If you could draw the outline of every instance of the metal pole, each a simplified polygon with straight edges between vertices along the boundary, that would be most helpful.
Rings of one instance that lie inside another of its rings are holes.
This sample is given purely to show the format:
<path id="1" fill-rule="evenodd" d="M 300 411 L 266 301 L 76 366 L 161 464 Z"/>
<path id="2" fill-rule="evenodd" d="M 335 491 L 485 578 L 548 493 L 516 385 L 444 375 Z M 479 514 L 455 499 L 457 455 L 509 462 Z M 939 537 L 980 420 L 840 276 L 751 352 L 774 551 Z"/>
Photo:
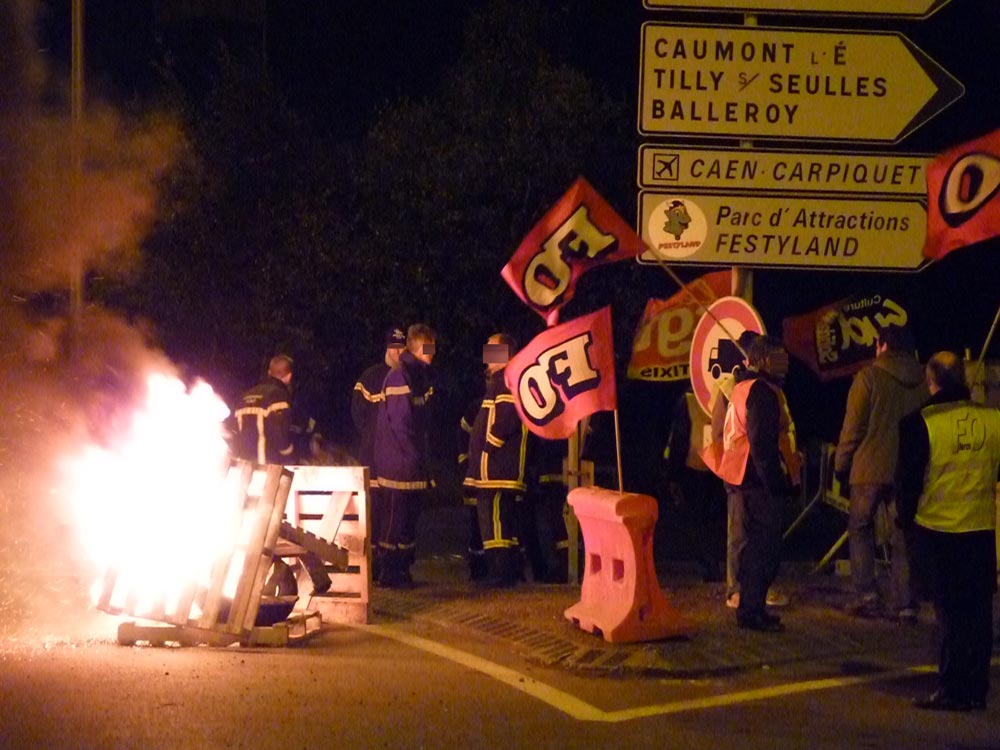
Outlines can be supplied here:
<path id="1" fill-rule="evenodd" d="M 82 191 L 83 151 L 82 123 L 84 102 L 83 46 L 84 42 L 84 0 L 72 0 L 71 19 L 71 175 L 70 219 L 67 225 L 77 230 Z M 83 262 L 78 238 L 75 234 L 67 238 L 71 247 L 71 256 L 69 276 L 71 321 L 75 348 L 82 322 L 83 294 Z"/>

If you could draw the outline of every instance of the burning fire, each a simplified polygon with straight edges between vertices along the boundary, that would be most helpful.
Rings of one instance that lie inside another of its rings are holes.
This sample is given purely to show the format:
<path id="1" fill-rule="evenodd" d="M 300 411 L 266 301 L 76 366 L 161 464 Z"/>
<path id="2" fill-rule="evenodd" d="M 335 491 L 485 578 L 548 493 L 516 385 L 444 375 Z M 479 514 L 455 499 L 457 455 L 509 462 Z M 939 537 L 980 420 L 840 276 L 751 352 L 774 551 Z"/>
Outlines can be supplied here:
<path id="1" fill-rule="evenodd" d="M 122 434 L 114 437 L 109 446 L 88 445 L 64 464 L 65 494 L 70 503 L 84 552 L 101 573 L 91 592 L 96 604 L 104 575 L 113 570 L 117 575 L 116 591 L 127 591 L 139 596 L 133 610 L 142 611 L 155 602 L 166 603 L 167 612 L 190 585 L 203 585 L 215 560 L 233 548 L 232 510 L 227 504 L 226 478 L 229 459 L 223 424 L 230 411 L 209 385 L 201 380 L 189 389 L 175 376 L 153 372 L 146 379 L 145 403 L 133 413 Z"/>

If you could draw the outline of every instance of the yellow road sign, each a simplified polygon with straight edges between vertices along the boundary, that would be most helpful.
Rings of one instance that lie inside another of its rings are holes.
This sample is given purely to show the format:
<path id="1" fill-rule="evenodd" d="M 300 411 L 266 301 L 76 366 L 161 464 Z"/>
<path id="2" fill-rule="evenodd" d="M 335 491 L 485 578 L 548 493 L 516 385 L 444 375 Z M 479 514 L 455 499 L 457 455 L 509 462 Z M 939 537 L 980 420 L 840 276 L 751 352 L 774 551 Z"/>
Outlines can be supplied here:
<path id="1" fill-rule="evenodd" d="M 926 207 L 914 196 L 895 198 L 800 197 L 761 194 L 723 195 L 680 189 L 675 192 L 641 191 L 639 202 L 639 233 L 648 247 L 639 260 L 650 264 L 659 258 L 671 264 L 726 266 L 789 267 L 851 271 L 879 270 L 916 271 L 926 263 L 921 253 L 926 235 Z"/>
<path id="2" fill-rule="evenodd" d="M 947 4 L 950 0 L 644 0 L 645 7 L 654 10 L 662 9 L 702 11 L 735 11 L 747 13 L 765 13 L 843 15 L 903 16 L 926 18 Z"/>
<path id="3" fill-rule="evenodd" d="M 751 190 L 771 192 L 869 194 L 926 196 L 926 167 L 932 156 L 905 154 L 798 151 L 794 152 L 759 149 L 689 149 L 643 144 L 639 152 L 639 187 L 675 189 L 682 185 L 685 189 L 707 189 L 728 191 Z"/>
<path id="4" fill-rule="evenodd" d="M 639 132 L 654 135 L 897 142 L 962 96 L 964 86 L 899 33 L 822 30 L 794 30 L 764 27 L 695 26 L 647 23 L 643 25 L 640 79 Z"/>

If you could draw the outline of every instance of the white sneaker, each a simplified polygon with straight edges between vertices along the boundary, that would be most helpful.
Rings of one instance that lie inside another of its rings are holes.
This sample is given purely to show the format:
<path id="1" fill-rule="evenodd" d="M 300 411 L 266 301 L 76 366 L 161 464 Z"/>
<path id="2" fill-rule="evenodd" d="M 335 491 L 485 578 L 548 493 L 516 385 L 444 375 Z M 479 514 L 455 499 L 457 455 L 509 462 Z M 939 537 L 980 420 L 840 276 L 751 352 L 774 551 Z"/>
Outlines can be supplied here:
<path id="1" fill-rule="evenodd" d="M 738 590 L 728 595 L 726 599 L 726 606 L 729 608 L 735 609 L 739 607 L 740 596 Z"/>
<path id="2" fill-rule="evenodd" d="M 776 607 L 780 607 L 787 606 L 789 602 L 788 596 L 776 588 L 772 588 L 768 590 L 766 598 L 766 605 Z"/>

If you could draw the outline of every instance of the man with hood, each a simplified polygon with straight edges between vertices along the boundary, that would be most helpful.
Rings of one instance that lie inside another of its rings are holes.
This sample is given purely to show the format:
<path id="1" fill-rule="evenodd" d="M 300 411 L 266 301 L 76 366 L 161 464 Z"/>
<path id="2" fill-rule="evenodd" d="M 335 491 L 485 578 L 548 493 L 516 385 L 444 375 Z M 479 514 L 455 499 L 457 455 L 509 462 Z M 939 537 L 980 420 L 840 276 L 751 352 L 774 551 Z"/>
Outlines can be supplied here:
<path id="1" fill-rule="evenodd" d="M 842 483 L 849 482 L 850 492 L 848 531 L 851 575 L 854 597 L 847 607 L 848 614 L 864 617 L 878 616 L 882 611 L 876 583 L 874 519 L 879 506 L 884 504 L 889 511 L 891 534 L 891 615 L 903 623 L 916 622 L 917 598 L 911 579 L 907 535 L 893 523 L 897 513 L 894 479 L 899 439 L 898 424 L 903 417 L 919 409 L 929 396 L 922 368 L 916 358 L 912 335 L 906 327 L 888 326 L 880 329 L 874 361 L 856 374 L 848 394 L 846 412 L 835 455 L 834 473 Z"/>

